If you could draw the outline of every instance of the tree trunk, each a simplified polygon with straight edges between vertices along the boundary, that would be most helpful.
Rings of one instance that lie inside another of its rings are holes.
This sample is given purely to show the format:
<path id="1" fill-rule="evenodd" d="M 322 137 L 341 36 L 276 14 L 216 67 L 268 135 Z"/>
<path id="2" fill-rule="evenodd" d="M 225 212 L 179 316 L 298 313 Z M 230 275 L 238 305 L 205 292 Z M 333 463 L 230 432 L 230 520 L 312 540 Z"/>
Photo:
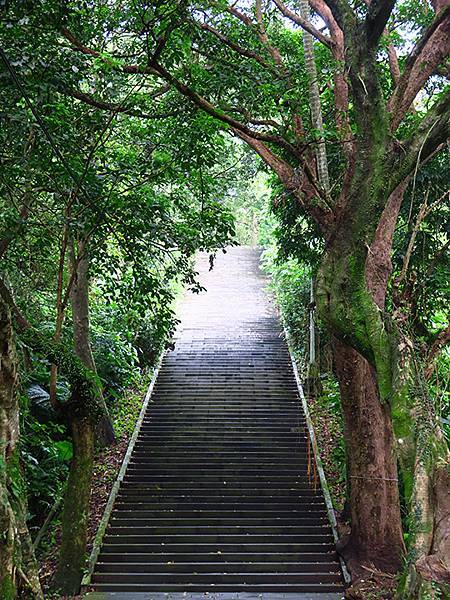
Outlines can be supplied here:
<path id="1" fill-rule="evenodd" d="M 354 349 L 333 337 L 333 348 L 334 360 L 340 386 L 341 402 L 345 425 L 344 433 L 348 460 L 349 505 L 350 509 L 351 532 L 348 538 L 341 540 L 339 550 L 347 561 L 353 574 L 358 573 L 358 564 L 372 564 L 384 572 L 396 572 L 400 567 L 404 548 L 403 543 L 394 441 L 389 406 L 380 402 L 374 370 Z"/>
<path id="2" fill-rule="evenodd" d="M 410 557 L 408 575 L 401 591 L 403 599 L 415 599 L 434 597 L 431 582 L 443 586 L 447 595 L 450 589 L 450 452 L 441 430 L 433 402 L 429 397 L 419 357 L 415 356 L 413 344 L 399 334 L 397 346 L 404 349 L 397 356 L 399 374 L 393 398 L 393 424 L 398 442 L 398 452 L 404 484 L 404 494 L 410 520 L 408 547 Z"/>
<path id="3" fill-rule="evenodd" d="M 388 199 L 386 212 L 374 221 L 357 209 L 363 205 L 364 184 L 356 185 L 354 205 L 335 230 L 323 258 L 317 279 L 316 299 L 320 316 L 324 320 L 333 339 L 333 354 L 340 388 L 348 466 L 348 482 L 351 529 L 349 536 L 341 541 L 340 551 L 347 560 L 353 575 L 362 574 L 359 565 L 374 565 L 383 572 L 397 572 L 401 566 L 404 551 L 397 470 L 396 448 L 391 416 L 392 378 L 392 364 L 391 343 L 382 318 L 387 284 L 391 269 L 390 261 L 391 243 L 403 190 L 399 189 Z M 371 172 L 369 166 L 364 174 L 367 180 Z M 382 225 L 378 231 L 377 222 Z M 369 186 L 368 193 L 374 188 Z"/>
<path id="4" fill-rule="evenodd" d="M 64 506 L 62 518 L 62 538 L 58 569 L 56 577 L 56 587 L 69 596 L 78 594 L 80 586 L 86 559 L 87 530 L 89 514 L 89 504 L 91 489 L 93 462 L 95 429 L 90 419 L 73 417 L 71 428 L 74 451 L 64 501 Z"/>
<path id="5" fill-rule="evenodd" d="M 329 242 L 318 273 L 316 298 L 321 316 L 336 339 L 335 356 L 340 384 L 350 467 L 351 510 L 352 530 L 344 554 L 362 562 L 368 560 L 384 571 L 399 568 L 403 547 L 394 455 L 399 457 L 405 498 L 411 520 L 409 549 L 413 554 L 411 573 L 404 598 L 416 597 L 422 582 L 415 575 L 414 563 L 419 558 L 418 569 L 431 570 L 440 562 L 446 566 L 450 559 L 443 549 L 449 541 L 449 530 L 436 515 L 446 515 L 442 498 L 448 497 L 449 479 L 438 478 L 435 470 L 449 464 L 448 453 L 439 441 L 436 419 L 431 410 L 414 355 L 413 344 L 398 331 L 396 324 L 385 311 L 384 302 L 390 270 L 391 237 L 403 191 L 400 186 L 384 204 L 388 212 L 370 217 L 368 210 L 376 188 L 370 181 L 370 165 L 365 165 L 366 183 L 358 182 L 349 201 L 351 208 L 342 219 Z M 434 552 L 432 539 L 442 540 Z M 371 200 L 365 200 L 365 193 L 371 193 Z M 437 493 L 436 481 L 440 481 L 440 493 Z M 367 207 L 363 215 L 358 205 Z M 434 558 L 428 556 L 432 551 Z"/>
<path id="6" fill-rule="evenodd" d="M 62 343 L 55 342 L 32 327 L 19 311 L 9 290 L 0 277 L 0 298 L 13 312 L 23 341 L 61 370 L 69 380 L 72 395 L 70 402 L 64 405 L 66 416 L 71 424 L 74 456 L 71 465 L 65 499 L 62 521 L 62 537 L 60 559 L 56 579 L 61 589 L 66 593 L 72 594 L 78 590 L 81 581 L 85 559 L 88 513 L 92 472 L 95 428 L 103 413 L 103 406 L 98 378 Z"/>
<path id="7" fill-rule="evenodd" d="M 67 244 L 68 244 L 69 228 L 68 223 L 66 223 L 61 242 L 61 244 L 58 271 L 56 301 L 56 316 L 54 340 L 56 342 L 60 341 L 65 313 L 65 306 L 63 302 L 64 271 L 66 262 Z M 57 367 L 53 363 L 51 366 L 50 383 L 49 388 L 50 402 L 55 410 L 60 409 L 57 397 Z M 66 216 L 68 216 L 68 212 L 66 209 Z"/>
<path id="8" fill-rule="evenodd" d="M 86 549 L 94 450 L 94 440 L 99 431 L 103 441 L 115 441 L 114 432 L 109 416 L 105 413 L 106 405 L 99 389 L 99 400 L 103 407 L 102 416 L 96 429 L 91 419 L 73 412 L 71 416 L 71 427 L 73 447 L 73 456 L 66 490 L 62 520 L 62 538 L 56 584 L 58 588 L 66 594 L 74 594 L 78 593 L 85 564 L 85 553 Z M 76 259 L 73 245 L 71 245 L 71 270 L 76 269 L 76 275 L 71 291 L 71 303 L 72 307 L 75 353 L 84 365 L 95 373 L 95 364 L 91 349 L 89 335 L 89 281 L 88 277 L 89 263 L 87 256 L 80 256 Z M 84 250 L 79 247 L 79 252 Z"/>
<path id="9" fill-rule="evenodd" d="M 309 79 L 309 93 L 311 108 L 311 118 L 312 126 L 316 131 L 318 142 L 316 146 L 316 155 L 318 179 L 328 196 L 330 187 L 326 149 L 324 141 L 324 129 L 318 82 L 317 73 L 317 69 L 314 55 L 313 38 L 311 34 L 305 30 L 302 31 L 304 49 L 305 63 Z M 301 15 L 306 21 L 310 21 L 311 15 L 308 0 L 300 0 L 299 5 Z"/>
<path id="10" fill-rule="evenodd" d="M 18 444 L 19 438 L 19 410 L 16 386 L 18 374 L 18 365 L 14 342 L 10 310 L 0 298 L 0 469 L 0 597 L 4 600 L 12 600 L 22 591 L 26 592 L 34 598 L 43 599 L 37 568 L 30 537 L 26 522 L 27 512 L 26 488 L 21 469 Z"/>
<path id="11" fill-rule="evenodd" d="M 86 250 L 84 247 L 79 249 L 83 254 L 82 258 L 75 259 L 73 245 L 71 245 L 71 269 L 76 271 L 76 275 L 71 290 L 71 300 L 73 323 L 74 345 L 75 352 L 86 367 L 96 373 L 96 368 L 90 342 L 89 297 L 89 259 L 86 254 Z M 113 425 L 108 413 L 108 411 L 102 395 L 101 400 L 103 404 L 104 413 L 97 427 L 97 436 L 101 444 L 108 445 L 115 443 L 116 441 Z"/>

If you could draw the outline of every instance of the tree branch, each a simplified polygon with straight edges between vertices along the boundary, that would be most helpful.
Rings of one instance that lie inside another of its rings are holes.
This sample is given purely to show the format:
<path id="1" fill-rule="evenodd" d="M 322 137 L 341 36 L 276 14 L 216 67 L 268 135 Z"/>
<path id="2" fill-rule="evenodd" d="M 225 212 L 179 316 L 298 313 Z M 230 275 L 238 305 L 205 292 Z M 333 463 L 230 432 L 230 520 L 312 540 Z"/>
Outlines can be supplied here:
<path id="1" fill-rule="evenodd" d="M 333 75 L 334 84 L 335 119 L 337 130 L 339 131 L 341 139 L 349 139 L 351 132 L 349 120 L 349 92 L 345 67 L 345 45 L 344 34 L 333 15 L 329 7 L 324 0 L 309 0 L 313 10 L 321 16 L 330 31 L 332 40 L 331 49 L 337 64 Z M 348 160 L 351 161 L 351 157 L 353 146 L 352 142 L 346 142 L 343 148 Z"/>
<path id="2" fill-rule="evenodd" d="M 63 94 L 79 100 L 84 103 L 99 109 L 110 111 L 117 113 L 124 113 L 133 116 L 145 117 L 144 115 L 130 107 L 95 99 L 91 96 L 87 94 L 71 88 L 61 88 L 59 91 Z"/>
<path id="3" fill-rule="evenodd" d="M 86 55 L 101 59 L 106 64 L 116 70 L 129 74 L 149 74 L 158 75 L 154 68 L 148 65 L 144 66 L 138 65 L 122 65 L 119 67 L 111 60 L 107 57 L 102 55 L 101 53 L 90 48 L 82 44 L 67 28 L 63 27 L 61 30 L 62 35 L 69 41 L 70 41 L 76 50 Z"/>
<path id="4" fill-rule="evenodd" d="M 278 49 L 270 44 L 265 27 L 263 20 L 262 9 L 262 0 L 256 0 L 255 7 L 256 16 L 258 25 L 258 34 L 261 42 L 265 45 L 273 59 L 275 63 L 280 69 L 284 71 L 285 69 L 281 55 Z"/>
<path id="5" fill-rule="evenodd" d="M 387 23 L 395 4 L 395 0 L 371 0 L 371 1 L 368 7 L 367 14 L 365 22 L 365 26 L 368 44 L 372 48 L 376 46 L 380 38 L 383 33 Z"/>
<path id="6" fill-rule="evenodd" d="M 224 35 L 219 31 L 206 23 L 200 23 L 196 21 L 192 21 L 196 26 L 204 30 L 209 32 L 219 39 L 223 43 L 232 49 L 239 54 L 246 57 L 254 60 L 259 63 L 263 67 L 272 71 L 276 74 L 279 75 L 277 71 L 258 54 L 241 46 L 230 40 Z"/>
<path id="7" fill-rule="evenodd" d="M 65 89 L 58 90 L 63 94 L 74 98 L 84 103 L 99 109 L 109 111 L 116 113 L 121 113 L 144 119 L 164 119 L 169 117 L 178 115 L 179 111 L 173 111 L 165 113 L 155 114 L 150 114 L 142 113 L 134 108 L 128 107 L 118 104 L 110 103 L 95 99 L 89 95 L 74 89 L 65 88 Z"/>
<path id="8" fill-rule="evenodd" d="M 220 8 L 231 14 L 237 18 L 246 25 L 252 28 L 256 29 L 256 27 L 252 20 L 246 15 L 232 6 L 223 7 L 223 5 L 219 3 L 215 4 Z"/>
<path id="9" fill-rule="evenodd" d="M 232 118 L 218 109 L 206 99 L 184 84 L 172 75 L 161 65 L 155 61 L 145 67 L 134 65 L 125 65 L 121 66 L 120 70 L 125 73 L 131 73 L 152 74 L 160 77 L 172 85 L 184 96 L 188 98 L 195 104 L 209 114 L 221 121 L 255 139 L 273 143 L 278 145 L 294 156 L 298 156 L 298 152 L 294 146 L 281 137 L 265 132 L 260 132 L 252 130 L 243 123 Z M 63 35 L 79 50 L 88 55 L 101 58 L 108 64 L 112 64 L 110 60 L 101 56 L 100 53 L 84 46 L 67 29 L 63 28 Z"/>
<path id="10" fill-rule="evenodd" d="M 387 51 L 389 62 L 391 76 L 395 86 L 397 86 L 400 80 L 401 74 L 397 53 L 394 44 L 389 43 L 387 47 Z"/>
<path id="11" fill-rule="evenodd" d="M 348 3 L 347 0 L 323 0 L 331 12 L 336 23 L 345 34 L 349 33 L 357 24 L 357 18 L 353 10 Z"/>
<path id="12" fill-rule="evenodd" d="M 299 202 L 305 212 L 310 215 L 323 231 L 328 231 L 331 222 L 333 218 L 332 211 L 327 207 L 322 205 L 322 202 L 318 188 L 310 180 L 307 172 L 295 169 L 288 163 L 274 154 L 264 143 L 248 136 L 240 130 L 232 130 L 235 135 L 247 143 L 278 176 L 287 191 L 292 193 Z"/>
<path id="13" fill-rule="evenodd" d="M 448 140 L 448 128 L 450 113 L 450 90 L 447 90 L 434 105 L 423 119 L 419 126 L 415 129 L 411 136 L 400 144 L 404 154 L 399 158 L 392 155 L 392 167 L 391 171 L 394 175 L 393 181 L 397 185 L 431 156 L 442 145 Z"/>
<path id="14" fill-rule="evenodd" d="M 308 21 L 293 11 L 288 7 L 280 0 L 272 0 L 282 14 L 287 18 L 301 27 L 312 35 L 326 46 L 330 48 L 332 45 L 332 39 L 321 32 L 316 28 Z"/>
<path id="15" fill-rule="evenodd" d="M 270 166 L 275 172 L 283 183 L 290 182 L 294 175 L 294 170 L 292 166 L 272 152 L 261 140 L 257 140 L 241 131 L 237 129 L 232 129 L 233 133 L 252 147 L 268 166 Z"/>
<path id="16" fill-rule="evenodd" d="M 391 130 L 395 131 L 408 111 L 417 94 L 429 78 L 444 61 L 450 52 L 450 5 L 446 5 L 436 16 L 433 22 L 424 33 L 408 58 L 404 71 L 399 80 L 396 88 L 388 104 L 388 109 L 392 115 L 391 122 Z"/>
<path id="17" fill-rule="evenodd" d="M 299 153 L 296 148 L 282 137 L 265 132 L 259 132 L 251 129 L 243 123 L 231 117 L 216 107 L 210 102 L 192 89 L 184 84 L 172 75 L 161 65 L 156 63 L 152 66 L 157 71 L 158 75 L 170 83 L 184 96 L 190 99 L 196 105 L 207 113 L 233 128 L 235 130 L 240 131 L 247 136 L 257 140 L 274 143 L 286 150 L 292 155 L 297 157 Z"/>

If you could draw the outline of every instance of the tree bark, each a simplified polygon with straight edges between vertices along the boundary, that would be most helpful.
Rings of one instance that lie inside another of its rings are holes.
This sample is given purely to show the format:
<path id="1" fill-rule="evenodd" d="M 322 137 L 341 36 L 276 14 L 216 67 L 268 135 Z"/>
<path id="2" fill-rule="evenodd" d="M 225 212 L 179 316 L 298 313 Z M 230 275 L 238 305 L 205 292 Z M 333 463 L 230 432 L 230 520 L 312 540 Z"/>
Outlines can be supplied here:
<path id="1" fill-rule="evenodd" d="M 345 426 L 344 433 L 347 451 L 351 530 L 350 536 L 340 541 L 339 550 L 346 560 L 352 573 L 357 575 L 360 564 L 372 564 L 384 572 L 396 572 L 400 567 L 404 548 L 402 534 L 397 471 L 392 426 L 389 406 L 380 402 L 377 388 L 376 375 L 369 363 L 352 348 L 333 337 L 333 348 L 334 360 L 340 387 L 341 401 Z"/>
<path id="2" fill-rule="evenodd" d="M 318 273 L 316 299 L 320 316 L 326 324 L 333 340 L 333 355 L 340 388 L 348 466 L 348 481 L 351 533 L 339 543 L 339 550 L 346 559 L 353 576 L 362 574 L 361 565 L 375 565 L 380 571 L 394 573 L 400 569 L 405 548 L 403 540 L 394 434 L 389 401 L 391 378 L 390 347 L 384 348 L 387 337 L 381 316 L 384 306 L 387 284 L 391 270 L 390 258 L 392 237 L 404 189 L 399 187 L 384 203 L 386 208 L 380 215 L 373 192 L 382 193 L 375 178 L 379 177 L 378 165 L 374 163 L 364 164 L 364 155 L 355 162 L 359 164 L 346 199 L 347 210 L 331 236 Z M 373 211 L 371 216 L 362 213 L 362 206 Z M 378 206 L 383 205 L 378 197 Z"/>
<path id="3" fill-rule="evenodd" d="M 65 306 L 63 302 L 64 269 L 66 262 L 66 255 L 69 231 L 68 225 L 66 222 L 61 242 L 57 282 L 56 305 L 56 316 L 54 340 L 56 342 L 60 341 L 65 313 Z M 51 366 L 50 383 L 49 388 L 50 402 L 55 410 L 59 410 L 59 403 L 57 397 L 57 367 L 53 363 Z"/>
<path id="4" fill-rule="evenodd" d="M 19 447 L 19 408 L 17 394 L 18 362 L 15 349 L 10 309 L 0 298 L 0 465 L 0 597 L 4 600 L 11 600 L 17 597 L 20 592 L 26 592 L 34 598 L 44 599 L 39 581 L 38 570 L 26 521 L 27 511 L 26 487 L 21 469 Z"/>
<path id="5" fill-rule="evenodd" d="M 57 366 L 68 378 L 71 388 L 71 399 L 64 407 L 65 413 L 71 425 L 74 449 L 74 453 L 64 502 L 61 552 L 57 575 L 57 581 L 64 592 L 70 594 L 78 591 L 82 576 L 85 559 L 88 513 L 94 444 L 94 434 L 96 425 L 103 414 L 103 405 L 101 395 L 101 388 L 97 376 L 83 364 L 79 358 L 62 343 L 55 342 L 34 329 L 21 313 L 15 303 L 11 292 L 0 277 L 0 301 L 12 311 L 21 334 L 21 339 L 35 351 Z"/>
<path id="6" fill-rule="evenodd" d="M 312 126 L 318 133 L 318 142 L 316 149 L 317 172 L 319 181 L 328 196 L 330 187 L 326 149 L 324 141 L 324 129 L 316 66 L 314 54 L 313 36 L 304 29 L 302 33 L 306 68 L 309 79 L 309 92 L 311 107 L 311 116 Z M 311 15 L 308 0 L 300 0 L 299 5 L 301 17 L 309 22 Z"/>
<path id="7" fill-rule="evenodd" d="M 70 294 L 73 320 L 74 348 L 76 354 L 87 368 L 96 373 L 96 367 L 91 347 L 90 338 L 89 297 L 89 259 L 87 255 L 87 250 L 84 246 L 79 248 L 82 255 L 75 258 L 74 247 L 72 242 L 70 254 L 71 269 L 75 274 Z M 116 442 L 114 430 L 112 422 L 109 416 L 106 404 L 102 395 L 101 402 L 102 400 L 104 410 L 103 415 L 97 426 L 97 433 L 100 443 L 104 445 L 109 445 Z"/>
<path id="8" fill-rule="evenodd" d="M 87 533 L 93 464 L 95 429 L 90 419 L 74 417 L 71 423 L 71 428 L 74 451 L 64 501 L 64 507 L 62 517 L 62 538 L 58 568 L 56 576 L 56 587 L 68 595 L 74 595 L 79 592 L 86 556 Z"/>

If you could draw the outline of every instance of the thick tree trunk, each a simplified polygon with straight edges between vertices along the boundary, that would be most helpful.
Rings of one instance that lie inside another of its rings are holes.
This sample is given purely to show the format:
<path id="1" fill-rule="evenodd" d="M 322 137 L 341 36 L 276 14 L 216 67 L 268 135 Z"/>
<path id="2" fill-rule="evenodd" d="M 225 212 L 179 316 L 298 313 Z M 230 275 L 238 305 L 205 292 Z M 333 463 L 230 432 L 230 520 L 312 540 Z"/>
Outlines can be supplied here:
<path id="1" fill-rule="evenodd" d="M 58 569 L 56 577 L 56 587 L 68 595 L 74 595 L 79 592 L 86 556 L 87 530 L 89 514 L 89 504 L 91 489 L 93 462 L 95 429 L 90 419 L 79 418 L 75 416 L 72 421 L 71 428 L 74 451 L 74 455 L 71 466 L 64 501 L 64 508 L 62 518 L 62 538 Z"/>
<path id="2" fill-rule="evenodd" d="M 89 299 L 89 258 L 85 255 L 75 261 L 73 245 L 71 248 L 71 269 L 77 271 L 71 291 L 71 300 L 73 323 L 74 345 L 75 352 L 86 367 L 96 373 L 96 367 L 91 347 L 90 338 Z M 104 413 L 97 427 L 97 435 L 101 444 L 108 445 L 115 443 L 116 439 L 112 422 L 109 416 L 107 408 L 102 395 L 102 400 Z"/>
<path id="3" fill-rule="evenodd" d="M 0 597 L 4 600 L 13 600 L 21 591 L 25 591 L 34 598 L 43 598 L 38 575 L 38 570 L 26 521 L 27 511 L 26 488 L 21 470 L 18 444 L 19 438 L 19 408 L 16 390 L 18 365 L 13 336 L 10 309 L 0 300 L 0 466 Z"/>
<path id="4" fill-rule="evenodd" d="M 437 475 L 436 470 L 449 463 L 448 454 L 438 440 L 435 416 L 428 410 L 429 404 L 414 357 L 412 343 L 400 335 L 395 323 L 385 311 L 384 302 L 390 271 L 391 239 L 403 190 L 400 185 L 385 203 L 386 211 L 375 220 L 358 210 L 358 203 L 362 205 L 364 183 L 360 183 L 352 206 L 330 240 L 318 274 L 317 299 L 321 316 L 336 339 L 335 356 L 340 383 L 350 470 L 352 532 L 344 551 L 345 555 L 363 562 L 367 560 L 385 571 L 399 568 L 403 547 L 395 464 L 396 455 L 400 460 L 405 499 L 412 521 L 409 547 L 415 560 L 419 559 L 416 570 L 413 565 L 404 598 L 415 598 L 422 585 L 415 573 L 431 571 L 441 564 L 447 568 L 449 532 L 441 518 L 446 515 L 443 498 L 448 497 L 449 480 Z M 441 540 L 434 551 L 432 539 Z M 368 165 L 365 173 L 371 173 Z"/>
<path id="5" fill-rule="evenodd" d="M 348 460 L 349 504 L 350 508 L 351 532 L 348 538 L 341 540 L 339 550 L 346 559 L 353 574 L 357 574 L 359 564 L 372 564 L 384 572 L 395 572 L 400 568 L 402 555 L 404 550 L 401 523 L 396 461 L 394 449 L 394 441 L 389 406 L 380 402 L 374 370 L 365 359 L 349 346 L 334 338 L 333 343 L 334 360 L 340 385 L 341 401 L 345 425 L 345 438 Z"/>
<path id="6" fill-rule="evenodd" d="M 391 242 L 403 191 L 403 187 L 392 194 L 387 204 L 387 210 L 382 216 L 379 229 L 374 228 L 368 217 L 360 214 L 356 205 L 337 228 L 329 244 L 318 275 L 317 298 L 319 313 L 328 325 L 329 332 L 333 337 L 333 354 L 340 387 L 347 450 L 349 503 L 351 531 L 348 537 L 342 540 L 340 550 L 348 562 L 353 575 L 361 574 L 360 565 L 374 565 L 383 572 L 395 572 L 399 570 L 405 549 L 403 540 L 394 434 L 392 424 L 389 398 L 392 391 L 390 349 L 381 316 L 384 306 L 386 288 L 391 269 L 390 258 Z M 364 188 L 362 184 L 356 194 L 360 203 Z M 376 366 L 384 367 L 388 365 L 381 378 Z"/>

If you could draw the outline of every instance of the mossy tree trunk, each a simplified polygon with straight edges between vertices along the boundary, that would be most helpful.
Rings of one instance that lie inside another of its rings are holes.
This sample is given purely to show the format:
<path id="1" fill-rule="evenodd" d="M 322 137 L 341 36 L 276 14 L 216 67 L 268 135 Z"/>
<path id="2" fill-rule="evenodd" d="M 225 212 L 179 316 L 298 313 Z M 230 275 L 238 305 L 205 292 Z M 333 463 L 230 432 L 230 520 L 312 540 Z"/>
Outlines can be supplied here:
<path id="1" fill-rule="evenodd" d="M 99 421 L 95 424 L 90 416 L 76 410 L 72 412 L 70 422 L 73 446 L 73 457 L 66 489 L 62 519 L 62 538 L 56 582 L 56 587 L 66 594 L 75 594 L 79 591 L 85 560 L 93 464 L 94 450 L 94 441 L 99 430 L 102 442 L 109 443 L 115 440 L 113 428 L 100 389 L 97 400 L 103 408 Z M 71 294 L 75 352 L 80 361 L 92 372 L 96 372 L 95 364 L 91 349 L 89 331 L 89 261 L 85 253 L 86 248 L 77 248 L 83 255 L 76 257 L 72 243 L 70 255 L 71 268 L 75 273 Z"/>
<path id="2" fill-rule="evenodd" d="M 27 494 L 20 463 L 19 442 L 19 408 L 17 394 L 18 363 L 15 348 L 10 309 L 0 298 L 0 466 L 0 597 L 4 600 L 12 600 L 25 591 L 34 598 L 42 599 L 43 596 L 39 581 L 38 570 L 26 521 L 27 513 Z"/>
<path id="3" fill-rule="evenodd" d="M 397 470 L 390 407 L 380 402 L 377 386 L 376 375 L 372 366 L 351 347 L 334 337 L 333 342 L 334 361 L 340 385 L 341 403 L 345 426 L 345 437 L 347 453 L 348 485 L 351 530 L 349 536 L 340 540 L 339 550 L 346 559 L 351 572 L 356 574 L 361 564 L 373 564 L 383 572 L 396 572 L 400 567 L 404 550 L 401 521 Z"/>
<path id="4" fill-rule="evenodd" d="M 416 535 L 415 558 L 432 553 L 432 539 L 440 539 L 440 558 L 449 568 L 448 555 L 442 553 L 443 539 L 449 542 L 448 530 L 436 518 L 430 498 L 441 498 L 434 506 L 442 505 L 442 492 L 449 484 L 443 473 L 449 464 L 446 449 L 438 442 L 439 434 L 434 414 L 421 417 L 416 392 L 421 373 L 413 370 L 412 344 L 403 338 L 391 316 L 385 310 L 386 289 L 389 278 L 393 233 L 407 179 L 407 172 L 396 169 L 395 158 L 387 151 L 391 146 L 390 123 L 377 76 L 375 50 L 366 44 L 360 30 L 355 30 L 349 71 L 357 117 L 354 170 L 344 195 L 343 209 L 327 236 L 327 247 L 318 273 L 316 298 L 320 315 L 334 338 L 335 356 L 340 385 L 345 423 L 345 434 L 350 460 L 350 499 L 352 530 L 344 553 L 358 561 L 370 561 L 383 570 L 398 570 L 403 549 L 396 462 L 399 457 L 408 505 L 418 530 L 428 532 L 424 541 L 423 533 Z M 409 593 L 417 593 L 417 585 L 411 585 Z M 439 481 L 440 495 L 434 486 Z M 441 119 L 437 113 L 435 123 Z"/>
<path id="5" fill-rule="evenodd" d="M 342 550 L 345 557 L 356 563 L 372 563 L 385 572 L 399 569 L 404 548 L 400 515 L 396 461 L 400 464 L 404 495 L 413 526 L 409 548 L 414 556 L 404 598 L 420 597 L 420 588 L 426 587 L 421 578 L 431 578 L 443 582 L 448 579 L 450 538 L 448 502 L 450 489 L 448 472 L 449 454 L 441 437 L 438 423 L 428 400 L 419 359 L 415 356 L 412 343 L 403 336 L 384 308 L 387 279 L 378 276 L 387 268 L 381 258 L 370 252 L 376 241 L 376 229 L 370 225 L 367 213 L 357 215 L 356 211 L 346 217 L 343 232 L 337 232 L 324 257 L 317 281 L 317 301 L 320 314 L 334 338 L 334 354 L 340 386 L 345 425 L 345 436 L 349 459 L 351 533 Z M 373 183 L 365 193 L 372 194 L 376 188 Z M 389 256 L 391 248 L 388 238 L 387 248 Z M 359 199 L 364 188 L 360 185 Z"/>
<path id="6" fill-rule="evenodd" d="M 10 291 L 0 277 L 0 299 L 13 313 L 22 341 L 36 352 L 53 364 L 67 377 L 71 388 L 71 399 L 64 407 L 66 417 L 71 427 L 74 445 L 74 457 L 72 461 L 63 511 L 63 522 L 60 558 L 57 579 L 63 593 L 71 594 L 77 592 L 81 581 L 86 557 L 86 536 L 94 444 L 94 431 L 103 414 L 103 405 L 101 395 L 101 388 L 97 375 L 86 367 L 70 348 L 61 342 L 56 342 L 43 335 L 28 323 L 16 306 Z M 15 539 L 14 548 L 18 547 Z"/>

